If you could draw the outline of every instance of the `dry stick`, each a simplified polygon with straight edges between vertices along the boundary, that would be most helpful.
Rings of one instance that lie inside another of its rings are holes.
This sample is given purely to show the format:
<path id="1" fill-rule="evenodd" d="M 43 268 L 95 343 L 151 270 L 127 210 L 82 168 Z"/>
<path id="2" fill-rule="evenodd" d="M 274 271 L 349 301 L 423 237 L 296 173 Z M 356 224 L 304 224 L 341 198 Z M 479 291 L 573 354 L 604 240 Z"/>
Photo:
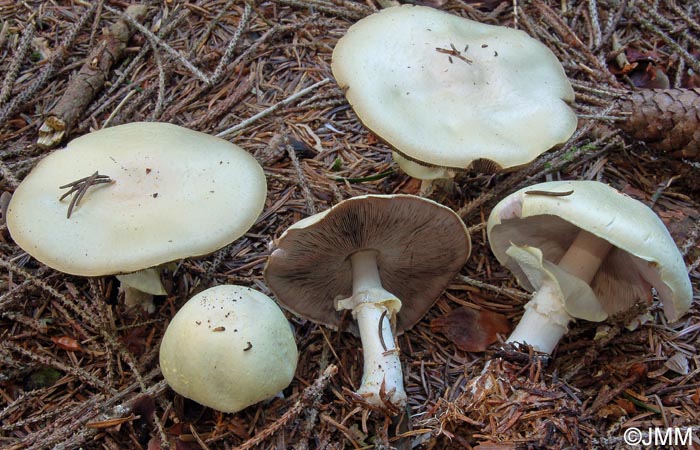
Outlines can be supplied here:
<path id="1" fill-rule="evenodd" d="M 456 280 L 458 280 L 472 286 L 482 289 L 492 291 L 496 293 L 528 301 L 532 298 L 532 295 L 515 289 L 498 287 L 463 275 L 458 275 Z"/>
<path id="2" fill-rule="evenodd" d="M 596 0 L 588 0 L 588 5 L 589 13 L 591 24 L 593 31 L 593 49 L 597 50 L 601 47 L 602 43 L 602 34 L 598 12 L 597 4 Z"/>
<path id="3" fill-rule="evenodd" d="M 7 39 L 7 35 L 9 34 L 9 30 L 10 26 L 8 21 L 4 21 L 2 25 L 2 27 L 0 27 L 0 51 L 3 49 Z M 2 55 L 0 56 L 0 63 L 3 59 Z"/>
<path id="4" fill-rule="evenodd" d="M 343 2 L 343 7 L 337 6 L 330 2 L 314 0 L 274 0 L 275 3 L 292 6 L 299 7 L 306 9 L 313 9 L 320 12 L 329 13 L 334 16 L 348 19 L 357 20 L 362 18 L 374 12 L 374 10 L 359 3 L 353 5 L 347 2 Z M 358 8 L 359 5 L 363 8 Z"/>
<path id="5" fill-rule="evenodd" d="M 226 73 L 225 69 L 233 57 L 235 48 L 246 26 L 247 26 L 251 16 L 252 10 L 250 3 L 246 2 L 242 16 L 232 38 L 227 46 L 224 54 L 220 60 L 211 78 L 211 84 L 217 84 L 223 78 Z"/>
<path id="6" fill-rule="evenodd" d="M 105 9 L 116 14 L 119 14 L 131 25 L 137 29 L 149 40 L 154 47 L 159 47 L 166 51 L 172 57 L 177 60 L 198 78 L 207 84 L 210 84 L 210 78 L 195 66 L 184 56 L 179 52 L 170 46 L 132 17 L 121 13 L 120 11 L 105 5 Z"/>
<path id="7" fill-rule="evenodd" d="M 2 88 L 0 91 L 0 106 L 4 105 L 11 95 L 11 92 L 18 74 L 21 66 L 25 61 L 28 50 L 35 32 L 34 22 L 32 21 L 27 22 L 17 50 L 10 63 L 10 66 L 6 74 L 2 84 Z"/>
<path id="8" fill-rule="evenodd" d="M 310 215 L 316 214 L 317 210 L 307 178 L 303 172 L 298 158 L 295 151 L 288 138 L 287 134 L 283 134 L 283 139 L 287 152 L 294 167 L 298 182 L 301 187 L 303 196 L 304 196 L 307 208 L 307 213 Z"/>
<path id="9" fill-rule="evenodd" d="M 158 71 L 158 93 L 155 107 L 153 111 L 152 118 L 153 121 L 157 121 L 162 114 L 164 105 L 165 96 L 165 92 L 166 76 L 164 67 L 162 59 L 160 55 L 157 51 L 154 51 L 154 59 L 155 59 Z"/>
<path id="10" fill-rule="evenodd" d="M 131 30 L 124 19 L 120 19 L 105 31 L 99 44 L 91 51 L 81 69 L 70 81 L 64 93 L 56 105 L 49 113 L 39 130 L 38 145 L 43 148 L 51 148 L 60 143 L 64 136 L 69 133 L 89 104 L 103 87 L 112 66 L 120 59 L 123 52 L 131 35 Z M 125 14 L 140 22 L 145 16 L 148 8 L 143 5 L 132 5 L 127 8 Z"/>
<path id="11" fill-rule="evenodd" d="M 300 414 L 303 409 L 308 405 L 312 404 L 320 398 L 324 391 L 330 380 L 337 372 L 337 366 L 330 364 L 314 382 L 302 392 L 299 398 L 291 408 L 277 420 L 255 436 L 234 449 L 236 450 L 247 450 L 261 443 Z"/>
<path id="12" fill-rule="evenodd" d="M 9 103 L 0 110 L 0 123 L 3 123 L 18 109 L 26 104 L 28 100 L 32 98 L 37 91 L 43 87 L 46 83 L 55 73 L 57 69 L 64 61 L 69 52 L 68 51 L 75 41 L 80 30 L 90 18 L 97 7 L 97 2 L 95 2 L 82 14 L 77 22 L 68 33 L 65 40 L 53 53 L 46 66 L 31 85 L 26 88 Z"/>
<path id="13" fill-rule="evenodd" d="M 301 90 L 294 94 L 271 106 L 238 124 L 223 131 L 215 135 L 218 137 L 223 137 L 235 133 L 244 129 L 260 119 L 265 117 L 290 104 L 314 90 L 330 82 L 330 78 L 324 78 L 324 79 L 308 87 Z"/>

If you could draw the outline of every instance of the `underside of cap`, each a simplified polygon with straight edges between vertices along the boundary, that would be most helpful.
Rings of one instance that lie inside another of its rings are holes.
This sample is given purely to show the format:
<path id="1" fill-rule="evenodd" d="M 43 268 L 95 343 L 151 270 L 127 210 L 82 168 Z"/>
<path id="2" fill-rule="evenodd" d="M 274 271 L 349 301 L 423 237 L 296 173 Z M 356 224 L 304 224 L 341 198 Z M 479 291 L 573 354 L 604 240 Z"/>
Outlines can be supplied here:
<path id="1" fill-rule="evenodd" d="M 404 5 L 383 10 L 356 22 L 338 43 L 333 51 L 332 70 L 338 84 L 345 89 L 348 100 L 363 123 L 407 158 L 427 165 L 462 170 L 469 168 L 475 159 L 484 158 L 503 168 L 526 164 L 548 149 L 567 140 L 576 128 L 577 118 L 566 102 L 574 101 L 573 91 L 559 62 L 548 48 L 522 31 L 483 24 L 427 7 Z"/>
<path id="2" fill-rule="evenodd" d="M 376 250 L 379 273 L 383 287 L 401 300 L 402 306 L 397 318 L 397 331 L 409 329 L 424 315 L 453 277 L 465 263 L 471 248 L 469 235 L 461 219 L 450 209 L 429 200 L 409 195 L 382 196 L 373 195 L 349 199 L 320 214 L 320 218 L 311 217 L 291 227 L 278 240 L 265 268 L 265 281 L 284 307 L 301 317 L 336 329 L 341 327 L 342 313 L 335 310 L 334 299 L 349 297 L 352 293 L 352 275 L 350 256 L 361 250 Z M 354 323 L 350 318 L 345 318 L 348 331 L 356 331 Z"/>
<path id="3" fill-rule="evenodd" d="M 41 262 L 63 272 L 85 276 L 95 276 L 133 272 L 185 257 L 208 254 L 235 240 L 250 228 L 262 210 L 266 196 L 266 182 L 261 166 L 246 151 L 224 140 L 167 123 L 131 123 L 94 132 L 71 141 L 66 148 L 55 151 L 40 161 L 15 191 L 8 209 L 8 228 L 16 243 Z M 58 187 L 95 173 L 109 176 L 114 182 L 91 186 L 67 219 L 69 198 L 58 200 L 64 192 Z"/>
<path id="4" fill-rule="evenodd" d="M 533 247 L 541 250 L 544 260 L 557 264 L 582 229 L 610 242 L 613 246 L 590 284 L 599 304 L 610 315 L 626 310 L 636 303 L 651 301 L 651 287 L 655 288 L 663 304 L 668 320 L 676 320 L 689 309 L 692 298 L 692 290 L 684 262 L 676 245 L 663 223 L 654 212 L 645 205 L 602 183 L 591 181 L 560 181 L 543 183 L 524 188 L 503 199 L 492 211 L 487 227 L 490 246 L 497 259 L 514 273 L 522 287 L 531 291 L 535 289 L 518 262 L 506 253 L 512 245 Z M 583 306 L 578 304 L 576 309 L 580 310 Z M 593 310 L 599 305 L 590 305 Z"/>

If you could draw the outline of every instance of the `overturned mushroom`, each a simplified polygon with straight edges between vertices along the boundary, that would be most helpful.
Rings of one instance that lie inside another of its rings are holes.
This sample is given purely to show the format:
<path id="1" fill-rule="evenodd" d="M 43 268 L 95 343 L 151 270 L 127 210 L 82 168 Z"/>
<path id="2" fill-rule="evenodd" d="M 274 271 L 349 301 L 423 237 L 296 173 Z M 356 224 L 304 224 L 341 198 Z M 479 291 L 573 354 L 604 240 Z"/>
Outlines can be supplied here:
<path id="1" fill-rule="evenodd" d="M 132 123 L 94 132 L 71 141 L 66 148 L 55 151 L 44 158 L 18 186 L 9 205 L 7 223 L 12 237 L 19 246 L 42 263 L 66 273 L 84 276 L 118 275 L 126 292 L 127 304 L 144 301 L 145 308 L 153 310 L 151 294 L 164 294 L 159 266 L 186 257 L 208 254 L 232 242 L 248 230 L 262 210 L 266 196 L 266 183 L 262 169 L 252 156 L 240 148 L 224 140 L 167 123 Z M 64 197 L 59 187 L 69 189 Z"/>
<path id="2" fill-rule="evenodd" d="M 461 219 L 451 210 L 432 201 L 409 195 L 369 195 L 345 200 L 332 208 L 294 224 L 277 241 L 265 269 L 265 279 L 282 305 L 299 316 L 335 329 L 339 327 L 343 310 L 350 310 L 357 323 L 364 353 L 364 369 L 361 386 L 358 391 L 370 404 L 403 406 L 406 402 L 399 352 L 394 339 L 394 325 L 398 334 L 411 328 L 426 312 L 466 260 L 470 251 L 469 235 Z"/>
<path id="3" fill-rule="evenodd" d="M 338 84 L 346 90 L 346 96 L 361 121 L 394 148 L 396 161 L 409 175 L 426 180 L 450 176 L 453 172 L 473 168 L 484 172 L 524 165 L 555 145 L 565 142 L 575 130 L 578 119 L 566 103 L 573 101 L 574 94 L 561 65 L 548 48 L 522 31 L 479 23 L 428 7 L 404 5 L 383 10 L 356 22 L 338 43 L 333 51 L 332 70 Z"/>
<path id="4" fill-rule="evenodd" d="M 651 301 L 653 286 L 662 301 L 666 317 L 671 321 L 677 320 L 689 309 L 692 298 L 692 289 L 682 256 L 661 220 L 648 207 L 602 183 L 591 181 L 561 181 L 543 183 L 521 189 L 501 201 L 491 213 L 487 227 L 491 248 L 497 259 L 514 273 L 521 286 L 537 293 L 525 307 L 525 313 L 507 341 L 531 344 L 537 350 L 550 354 L 574 319 L 601 321 L 638 303 Z"/>
<path id="5" fill-rule="evenodd" d="M 197 402 L 223 412 L 235 412 L 274 395 L 289 385 L 293 378 L 296 369 L 298 354 L 293 334 L 288 322 L 275 302 L 260 292 L 242 286 L 222 285 L 205 290 L 192 298 L 174 316 L 165 333 L 160 348 L 160 366 L 167 383 L 178 393 Z"/>

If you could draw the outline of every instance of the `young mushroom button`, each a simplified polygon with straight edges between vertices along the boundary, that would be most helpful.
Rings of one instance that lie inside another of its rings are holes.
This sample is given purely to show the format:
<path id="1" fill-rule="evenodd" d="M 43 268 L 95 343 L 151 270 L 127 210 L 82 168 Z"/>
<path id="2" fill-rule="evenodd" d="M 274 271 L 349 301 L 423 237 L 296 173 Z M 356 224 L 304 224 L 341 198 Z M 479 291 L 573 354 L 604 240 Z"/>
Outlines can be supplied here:
<path id="1" fill-rule="evenodd" d="M 236 412 L 248 406 L 273 396 L 288 386 L 293 379 L 297 364 L 298 353 L 292 330 L 279 307 L 269 297 L 255 290 L 240 286 L 222 285 L 205 290 L 192 298 L 178 311 L 168 326 L 160 347 L 160 366 L 166 380 L 172 389 L 181 395 L 223 412 Z"/>
<path id="2" fill-rule="evenodd" d="M 369 195 L 345 200 L 332 208 L 294 224 L 278 240 L 265 269 L 266 282 L 284 307 L 300 317 L 337 329 L 345 310 L 350 310 L 358 325 L 350 324 L 350 331 L 360 333 L 364 355 L 364 370 L 359 394 L 371 404 L 402 407 L 406 401 L 398 349 L 395 344 L 394 329 L 399 333 L 411 328 L 427 311 L 449 282 L 464 264 L 470 252 L 470 239 L 466 228 L 461 220 L 452 210 L 432 201 L 409 195 Z"/>
<path id="3" fill-rule="evenodd" d="M 537 291 L 525 308 L 525 313 L 507 341 L 526 343 L 545 353 L 551 353 L 574 319 L 601 321 L 638 303 L 651 301 L 653 287 L 657 292 L 669 321 L 676 321 L 689 309 L 692 298 L 692 288 L 682 256 L 661 220 L 645 205 L 600 182 L 590 181 L 560 181 L 537 184 L 515 192 L 496 205 L 489 218 L 487 229 L 490 246 L 497 259 L 514 273 L 520 285 L 530 291 Z"/>
<path id="4" fill-rule="evenodd" d="M 261 167 L 252 156 L 239 147 L 224 140 L 167 123 L 133 123 L 96 131 L 71 141 L 65 149 L 56 150 L 40 161 L 16 189 L 9 206 L 7 224 L 12 237 L 19 246 L 42 263 L 66 273 L 83 276 L 119 275 L 128 305 L 144 300 L 146 309 L 152 309 L 151 294 L 165 294 L 160 278 L 161 265 L 187 257 L 209 254 L 239 238 L 250 228 L 262 210 L 266 196 L 266 181 Z M 59 186 L 69 190 L 63 195 Z"/>
<path id="5" fill-rule="evenodd" d="M 450 172 L 472 168 L 487 171 L 524 165 L 554 146 L 566 141 L 576 129 L 578 119 L 568 104 L 574 100 L 574 92 L 560 63 L 548 48 L 522 31 L 500 26 L 486 25 L 425 6 L 402 5 L 385 9 L 355 23 L 335 47 L 332 56 L 332 71 L 339 85 L 346 90 L 346 97 L 362 123 L 394 148 L 396 161 L 409 175 L 426 180 L 450 176 Z"/>

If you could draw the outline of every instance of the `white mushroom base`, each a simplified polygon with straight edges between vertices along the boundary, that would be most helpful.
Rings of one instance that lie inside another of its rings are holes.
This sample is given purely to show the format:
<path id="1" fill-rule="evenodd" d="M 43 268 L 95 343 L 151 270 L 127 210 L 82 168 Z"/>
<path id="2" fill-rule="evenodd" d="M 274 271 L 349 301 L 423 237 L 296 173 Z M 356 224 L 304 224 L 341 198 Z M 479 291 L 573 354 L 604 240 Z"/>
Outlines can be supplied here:
<path id="1" fill-rule="evenodd" d="M 375 250 L 356 252 L 351 258 L 353 277 L 353 296 L 336 302 L 336 310 L 349 309 L 358 323 L 364 356 L 364 365 L 362 383 L 357 392 L 370 404 L 378 406 L 387 406 L 386 402 L 401 408 L 406 405 L 407 398 L 404 388 L 402 371 L 399 355 L 399 350 L 396 346 L 391 323 L 401 306 L 400 300 L 382 287 L 378 270 Z"/>

